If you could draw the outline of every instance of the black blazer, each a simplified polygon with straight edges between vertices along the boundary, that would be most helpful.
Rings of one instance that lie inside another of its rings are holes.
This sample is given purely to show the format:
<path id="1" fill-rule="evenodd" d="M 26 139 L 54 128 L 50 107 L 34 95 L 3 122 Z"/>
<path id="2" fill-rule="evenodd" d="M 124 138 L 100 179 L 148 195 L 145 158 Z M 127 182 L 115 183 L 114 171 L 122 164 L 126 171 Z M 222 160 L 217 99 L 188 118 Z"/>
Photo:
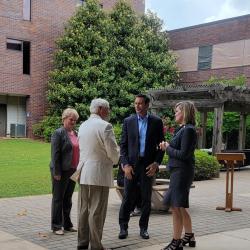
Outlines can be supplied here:
<path id="1" fill-rule="evenodd" d="M 71 166 L 72 159 L 73 153 L 73 149 L 71 141 L 69 137 L 65 128 L 61 127 L 56 130 L 53 134 L 51 138 L 51 158 L 50 167 L 54 176 L 57 175 L 61 175 L 63 170 L 64 171 L 70 170 Z"/>
<path id="2" fill-rule="evenodd" d="M 139 137 L 138 120 L 137 115 L 132 115 L 124 120 L 122 131 L 121 141 L 120 145 L 121 159 L 121 163 L 124 165 L 128 164 L 134 167 L 138 161 L 139 157 Z M 153 115 L 148 115 L 148 122 L 146 135 L 145 150 L 145 164 L 148 165 L 154 162 L 160 164 L 163 158 L 164 153 L 159 148 L 159 143 L 164 140 L 163 128 L 163 124 L 161 119 Z"/>
<path id="3" fill-rule="evenodd" d="M 194 126 L 190 124 L 187 124 L 187 125 L 180 127 L 175 133 L 172 140 L 171 139 L 169 147 L 167 147 L 166 151 L 169 156 L 168 166 L 171 168 L 172 167 L 194 167 L 195 162 L 194 153 L 197 140 L 197 136 L 196 131 Z"/>

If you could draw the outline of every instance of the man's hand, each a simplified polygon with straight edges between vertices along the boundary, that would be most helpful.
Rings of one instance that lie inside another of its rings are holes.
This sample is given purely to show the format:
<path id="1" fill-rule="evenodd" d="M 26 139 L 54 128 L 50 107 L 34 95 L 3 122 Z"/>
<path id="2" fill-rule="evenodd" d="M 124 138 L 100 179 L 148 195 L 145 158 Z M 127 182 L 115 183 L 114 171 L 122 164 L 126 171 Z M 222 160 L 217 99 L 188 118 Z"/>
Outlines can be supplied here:
<path id="1" fill-rule="evenodd" d="M 123 167 L 124 174 L 125 178 L 128 178 L 126 179 L 130 180 L 134 177 L 131 175 L 134 175 L 134 171 L 132 167 L 133 166 L 127 165 Z"/>
<path id="2" fill-rule="evenodd" d="M 55 180 L 60 181 L 61 179 L 61 175 L 55 175 L 54 178 Z"/>
<path id="3" fill-rule="evenodd" d="M 147 170 L 146 174 L 149 178 L 150 177 L 154 176 L 158 168 L 159 164 L 155 162 L 151 164 L 145 169 Z"/>

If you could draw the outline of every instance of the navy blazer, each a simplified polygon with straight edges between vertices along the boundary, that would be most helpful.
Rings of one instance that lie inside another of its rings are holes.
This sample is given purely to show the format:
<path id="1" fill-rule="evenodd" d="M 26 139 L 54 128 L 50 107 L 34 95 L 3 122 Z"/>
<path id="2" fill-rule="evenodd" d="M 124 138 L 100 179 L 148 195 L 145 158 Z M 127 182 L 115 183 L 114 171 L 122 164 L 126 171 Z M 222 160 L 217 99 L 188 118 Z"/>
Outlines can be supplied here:
<path id="1" fill-rule="evenodd" d="M 194 126 L 190 124 L 186 124 L 186 125 L 179 128 L 175 133 L 166 150 L 166 151 L 169 156 L 168 166 L 171 168 L 172 167 L 194 167 L 195 161 L 194 153 L 197 140 L 197 136 L 196 131 Z"/>
<path id="2" fill-rule="evenodd" d="M 65 171 L 70 170 L 71 166 L 72 159 L 73 153 L 73 147 L 71 141 L 65 128 L 61 127 L 56 130 L 53 134 L 51 138 L 51 158 L 50 167 L 54 176 L 63 174 L 62 173 L 62 171 Z"/>
<path id="3" fill-rule="evenodd" d="M 121 163 L 124 165 L 128 164 L 134 167 L 138 161 L 139 157 L 139 139 L 138 118 L 136 114 L 129 117 L 125 118 L 123 125 L 122 132 L 120 147 L 121 157 Z M 162 120 L 158 117 L 150 114 L 148 117 L 148 121 L 146 134 L 145 149 L 145 164 L 148 165 L 154 162 L 160 164 L 164 156 L 164 152 L 159 149 L 159 143 L 164 140 L 163 125 Z"/>

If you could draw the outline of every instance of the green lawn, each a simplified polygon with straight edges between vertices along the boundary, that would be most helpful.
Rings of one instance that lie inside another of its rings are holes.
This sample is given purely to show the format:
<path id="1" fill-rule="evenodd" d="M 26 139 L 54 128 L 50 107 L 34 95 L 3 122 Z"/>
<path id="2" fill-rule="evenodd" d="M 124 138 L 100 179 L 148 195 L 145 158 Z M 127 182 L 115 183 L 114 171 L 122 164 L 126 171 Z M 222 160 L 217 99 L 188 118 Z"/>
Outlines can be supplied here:
<path id="1" fill-rule="evenodd" d="M 31 195 L 46 194 L 51 193 L 51 187 L 49 166 L 50 156 L 50 144 L 48 143 L 26 139 L 0 139 L 0 198 L 7 197 L 13 197 Z"/>

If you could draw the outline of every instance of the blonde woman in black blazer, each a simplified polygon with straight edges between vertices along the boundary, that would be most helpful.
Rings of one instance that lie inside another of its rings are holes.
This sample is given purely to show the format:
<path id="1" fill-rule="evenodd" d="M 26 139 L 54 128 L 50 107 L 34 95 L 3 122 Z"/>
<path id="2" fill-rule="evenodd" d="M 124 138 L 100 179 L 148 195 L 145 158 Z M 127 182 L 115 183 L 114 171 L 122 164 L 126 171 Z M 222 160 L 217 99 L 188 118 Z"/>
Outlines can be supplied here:
<path id="1" fill-rule="evenodd" d="M 190 215 L 187 209 L 189 206 L 189 192 L 194 176 L 194 171 L 195 161 L 194 154 L 197 138 L 195 127 L 195 108 L 193 103 L 189 101 L 182 101 L 184 102 L 177 103 L 175 107 L 175 120 L 180 126 L 176 131 L 171 142 L 164 142 L 160 143 L 160 148 L 166 151 L 169 157 L 168 166 L 170 170 L 170 186 L 164 198 L 164 203 L 170 206 L 173 214 L 173 233 L 174 231 L 173 239 L 170 244 L 165 247 L 164 250 L 182 250 L 187 243 L 191 247 L 195 247 L 196 243 L 192 229 L 192 224 Z M 184 227 L 185 235 L 181 240 L 181 235 Z"/>
<path id="2" fill-rule="evenodd" d="M 70 177 L 75 171 L 77 167 L 79 160 L 79 146 L 76 131 L 75 133 L 74 128 L 79 117 L 78 112 L 74 109 L 68 108 L 63 111 L 62 120 L 63 126 L 57 129 L 53 134 L 51 138 L 51 159 L 50 166 L 52 181 L 52 197 L 51 220 L 51 228 L 53 232 L 57 235 L 63 235 L 64 231 L 76 232 L 71 221 L 70 215 L 72 204 L 72 197 L 74 190 L 75 186 L 75 182 L 70 179 Z"/>

